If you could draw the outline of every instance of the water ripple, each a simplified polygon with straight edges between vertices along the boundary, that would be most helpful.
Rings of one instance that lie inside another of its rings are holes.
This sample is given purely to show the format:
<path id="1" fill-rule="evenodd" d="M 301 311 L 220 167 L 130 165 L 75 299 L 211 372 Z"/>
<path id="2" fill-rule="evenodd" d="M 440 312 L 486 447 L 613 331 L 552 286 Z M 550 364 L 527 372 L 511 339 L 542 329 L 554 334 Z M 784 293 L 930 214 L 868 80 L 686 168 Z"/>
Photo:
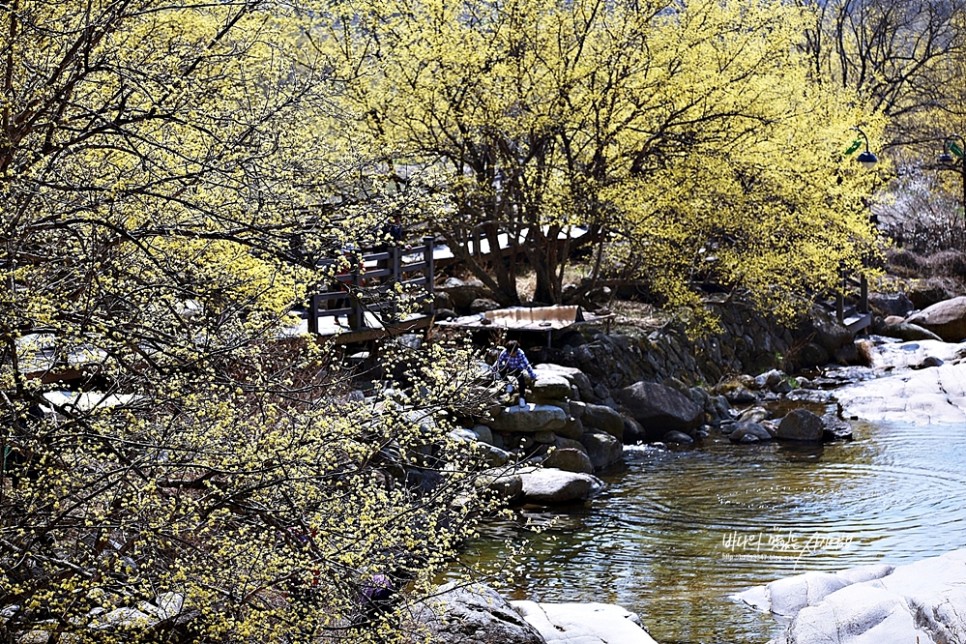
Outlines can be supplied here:
<path id="1" fill-rule="evenodd" d="M 540 601 L 607 601 L 621 604 L 640 613 L 654 638 L 662 642 L 764 642 L 776 634 L 777 623 L 733 604 L 727 596 L 746 587 L 807 570 L 835 570 L 884 561 L 899 564 L 966 545 L 966 472 L 966 432 L 950 426 L 859 425 L 853 443 L 794 448 L 777 444 L 734 446 L 715 436 L 698 450 L 670 451 L 651 448 L 629 449 L 627 470 L 610 478 L 608 491 L 589 508 L 552 521 L 550 513 L 531 515 L 531 519 L 551 526 L 531 540 L 532 552 L 521 568 L 520 588 Z M 491 556 L 503 556 L 497 546 Z"/>

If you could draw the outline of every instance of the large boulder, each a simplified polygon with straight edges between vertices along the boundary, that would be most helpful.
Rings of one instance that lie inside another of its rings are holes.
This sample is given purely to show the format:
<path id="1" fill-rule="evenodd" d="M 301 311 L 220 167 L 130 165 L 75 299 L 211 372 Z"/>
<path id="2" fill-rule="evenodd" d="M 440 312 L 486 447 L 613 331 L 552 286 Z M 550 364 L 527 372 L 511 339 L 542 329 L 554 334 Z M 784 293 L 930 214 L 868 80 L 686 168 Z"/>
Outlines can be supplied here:
<path id="1" fill-rule="evenodd" d="M 594 391 L 594 387 L 587 375 L 577 368 L 564 366 L 552 363 L 541 363 L 534 367 L 538 382 L 546 376 L 551 375 L 565 378 L 569 383 L 577 388 L 581 400 L 595 400 L 597 397 Z"/>
<path id="2" fill-rule="evenodd" d="M 529 397 L 538 402 L 563 401 L 568 400 L 572 395 L 571 383 L 563 376 L 551 373 L 548 374 L 540 373 L 532 385 L 528 394 Z"/>
<path id="3" fill-rule="evenodd" d="M 492 430 L 503 432 L 524 433 L 534 433 L 562 429 L 567 425 L 569 416 L 564 410 L 557 406 L 529 404 L 523 407 L 513 405 L 505 408 L 489 423 Z"/>
<path id="4" fill-rule="evenodd" d="M 545 505 L 563 504 L 584 501 L 599 493 L 604 487 L 604 483 L 599 479 L 589 474 L 565 472 L 554 469 L 541 469 L 533 468 L 519 471 L 522 482 L 523 502 Z"/>
<path id="5" fill-rule="evenodd" d="M 804 580 L 793 578 L 780 587 L 770 584 L 771 611 L 779 607 L 788 617 L 803 605 L 776 644 L 812 644 L 818 642 L 833 642 L 837 644 L 871 644 L 899 642 L 918 642 L 922 644 L 934 644 L 966 641 L 966 548 L 898 567 L 867 567 L 838 574 L 839 579 L 823 576 Z M 836 588 L 844 580 L 844 587 Z"/>
<path id="6" fill-rule="evenodd" d="M 515 601 L 510 604 L 519 611 L 522 616 L 538 630 L 548 644 L 657 644 L 644 629 L 638 616 L 617 605 L 596 603 L 563 603 L 559 604 L 537 603 L 530 601 Z"/>
<path id="7" fill-rule="evenodd" d="M 824 432 L 824 424 L 823 419 L 810 411 L 803 409 L 796 409 L 787 414 L 778 425 L 777 429 L 776 438 L 783 440 L 810 441 L 822 441 Z"/>
<path id="8" fill-rule="evenodd" d="M 481 489 L 488 489 L 499 498 L 509 502 L 515 501 L 523 496 L 523 483 L 521 475 L 505 468 L 499 468 L 492 473 L 479 476 L 475 481 L 475 485 Z"/>
<path id="9" fill-rule="evenodd" d="M 757 586 L 737 594 L 733 598 L 742 601 L 759 610 L 784 617 L 794 617 L 805 607 L 819 603 L 827 596 L 851 584 L 879 579 L 893 573 L 894 567 L 886 564 L 862 566 L 834 573 L 812 571 L 774 581 L 762 586 Z"/>
<path id="10" fill-rule="evenodd" d="M 613 436 L 619 440 L 623 440 L 624 430 L 624 418 L 620 413 L 608 406 L 573 401 L 569 407 L 573 416 L 581 421 L 584 427 L 603 431 Z"/>
<path id="11" fill-rule="evenodd" d="M 460 312 L 464 313 L 468 312 L 474 300 L 484 297 L 487 293 L 481 282 L 477 281 L 466 282 L 450 276 L 437 290 L 448 294 L 451 305 Z"/>
<path id="12" fill-rule="evenodd" d="M 547 467 L 569 472 L 593 474 L 594 470 L 594 466 L 590 458 L 581 445 L 580 449 L 569 447 L 555 449 L 549 453 L 543 464 Z"/>
<path id="13" fill-rule="evenodd" d="M 599 430 L 587 430 L 579 439 L 580 443 L 584 446 L 594 467 L 599 470 L 605 469 L 621 461 L 623 454 L 623 446 L 621 442 L 609 434 Z"/>
<path id="14" fill-rule="evenodd" d="M 901 597 L 877 587 L 851 585 L 835 593 L 836 601 L 825 603 L 803 609 L 789 627 L 783 640 L 777 640 L 789 644 L 812 644 L 816 642 L 834 642 L 838 644 L 867 644 L 911 642 L 918 644 L 934 644 L 938 641 L 945 642 L 957 642 L 963 639 L 934 640 L 925 630 L 917 627 L 916 621 Z"/>
<path id="15" fill-rule="evenodd" d="M 888 317 L 879 325 L 875 329 L 878 334 L 907 341 L 932 340 L 942 340 L 939 336 L 919 325 L 910 323 L 894 317 Z"/>
<path id="16" fill-rule="evenodd" d="M 811 314 L 805 321 L 798 334 L 801 337 L 811 339 L 803 349 L 799 357 L 800 366 L 815 366 L 823 364 L 829 360 L 832 356 L 836 356 L 845 349 L 851 347 L 853 343 L 852 333 L 838 321 L 833 314 L 817 306 L 812 309 Z"/>
<path id="17" fill-rule="evenodd" d="M 545 640 L 538 630 L 526 620 L 498 593 L 490 587 L 477 583 L 464 586 L 457 582 L 452 582 L 441 587 L 435 596 L 413 607 L 412 612 L 415 621 L 431 633 L 433 642 L 444 644 L 491 644 L 496 641 L 505 644 L 545 644 Z M 422 641 L 422 637 L 415 633 L 413 641 Z"/>
<path id="18" fill-rule="evenodd" d="M 701 425 L 703 409 L 682 392 L 667 386 L 656 383 L 640 381 L 619 391 L 618 396 L 625 409 L 645 430 L 649 438 L 659 438 L 670 430 L 689 431 L 695 429 Z"/>
<path id="19" fill-rule="evenodd" d="M 950 342 L 959 342 L 966 339 L 966 296 L 961 296 L 937 303 L 909 317 L 907 322 L 924 328 L 935 333 L 945 341 Z"/>
<path id="20" fill-rule="evenodd" d="M 871 309 L 876 313 L 882 316 L 906 316 L 916 307 L 905 293 L 900 292 L 898 293 L 873 293 L 869 294 L 868 301 Z"/>

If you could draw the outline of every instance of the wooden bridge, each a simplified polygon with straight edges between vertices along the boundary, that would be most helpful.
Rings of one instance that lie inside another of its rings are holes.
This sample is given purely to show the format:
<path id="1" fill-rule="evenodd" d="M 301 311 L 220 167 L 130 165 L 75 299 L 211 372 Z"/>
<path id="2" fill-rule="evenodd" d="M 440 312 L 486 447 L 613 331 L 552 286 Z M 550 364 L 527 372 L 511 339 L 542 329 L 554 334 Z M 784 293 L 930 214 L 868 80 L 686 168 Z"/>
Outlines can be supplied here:
<path id="1" fill-rule="evenodd" d="M 364 342 L 381 337 L 429 327 L 433 320 L 433 289 L 436 268 L 457 261 L 460 254 L 445 243 L 439 243 L 428 235 L 419 246 L 411 247 L 390 246 L 384 251 L 363 252 L 353 259 L 351 271 L 337 274 L 329 290 L 310 296 L 307 313 L 307 331 L 313 334 L 332 337 L 341 344 Z M 514 236 L 504 231 L 496 235 L 494 248 L 482 232 L 482 226 L 476 226 L 464 242 L 463 251 L 480 260 L 493 260 L 511 253 L 526 241 L 527 229 L 522 229 Z M 406 312 L 399 304 L 400 292 L 421 289 L 426 301 L 418 313 Z M 574 228 L 559 234 L 558 241 L 573 240 L 587 234 L 583 228 Z M 319 263 L 320 268 L 334 267 L 339 260 L 333 259 Z"/>
<path id="2" fill-rule="evenodd" d="M 432 320 L 435 271 L 434 238 L 424 237 L 420 246 L 406 248 L 393 245 L 382 251 L 360 253 L 353 258 L 353 265 L 349 271 L 337 274 L 334 278 L 330 290 L 310 295 L 307 314 L 308 331 L 315 335 L 336 336 L 341 344 L 363 342 L 387 335 L 428 327 Z M 406 293 L 418 290 L 424 301 L 418 312 L 405 311 L 399 299 Z M 320 268 L 334 268 L 339 260 L 332 259 L 320 263 Z"/>

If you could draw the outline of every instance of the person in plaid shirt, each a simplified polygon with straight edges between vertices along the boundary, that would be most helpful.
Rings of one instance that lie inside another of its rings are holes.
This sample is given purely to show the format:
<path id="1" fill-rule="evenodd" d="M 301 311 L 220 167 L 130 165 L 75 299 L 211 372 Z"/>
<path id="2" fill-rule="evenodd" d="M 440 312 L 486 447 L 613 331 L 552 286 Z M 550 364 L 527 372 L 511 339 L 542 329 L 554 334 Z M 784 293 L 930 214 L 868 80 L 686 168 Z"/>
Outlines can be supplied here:
<path id="1" fill-rule="evenodd" d="M 507 346 L 500 354 L 494 366 L 496 373 L 502 377 L 515 377 L 518 383 L 519 403 L 521 407 L 526 406 L 525 395 L 527 376 L 532 380 L 536 380 L 536 376 L 524 352 L 517 341 L 510 341 Z"/>

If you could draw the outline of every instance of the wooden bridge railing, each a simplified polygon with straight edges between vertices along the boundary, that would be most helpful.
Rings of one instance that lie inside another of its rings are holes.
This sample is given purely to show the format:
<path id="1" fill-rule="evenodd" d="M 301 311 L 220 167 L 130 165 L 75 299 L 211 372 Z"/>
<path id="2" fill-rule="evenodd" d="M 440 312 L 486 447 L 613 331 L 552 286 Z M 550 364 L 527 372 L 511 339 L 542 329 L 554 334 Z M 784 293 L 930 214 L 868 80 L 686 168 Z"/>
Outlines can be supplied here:
<path id="1" fill-rule="evenodd" d="M 870 311 L 868 295 L 868 283 L 865 274 L 860 274 L 857 280 L 846 271 L 842 269 L 839 286 L 836 296 L 836 319 L 853 333 L 857 333 L 872 325 L 872 315 Z"/>
<path id="2" fill-rule="evenodd" d="M 395 284 L 401 284 L 404 289 L 419 287 L 424 289 L 428 297 L 427 314 L 432 312 L 434 276 L 434 237 L 424 237 L 420 246 L 407 249 L 395 245 L 384 251 L 361 254 L 350 272 L 337 274 L 334 279 L 341 287 L 337 289 L 311 295 L 309 299 L 308 316 L 308 328 L 311 333 L 320 334 L 319 317 L 346 317 L 350 329 L 365 329 L 365 312 L 387 313 L 393 317 L 397 314 L 397 300 L 393 290 Z M 333 259 L 320 263 L 320 267 L 334 266 L 339 261 Z M 362 296 L 365 289 L 374 301 L 366 302 Z M 371 288 L 368 284 L 372 280 L 378 280 L 378 284 Z M 332 303 L 346 303 L 330 309 Z"/>

